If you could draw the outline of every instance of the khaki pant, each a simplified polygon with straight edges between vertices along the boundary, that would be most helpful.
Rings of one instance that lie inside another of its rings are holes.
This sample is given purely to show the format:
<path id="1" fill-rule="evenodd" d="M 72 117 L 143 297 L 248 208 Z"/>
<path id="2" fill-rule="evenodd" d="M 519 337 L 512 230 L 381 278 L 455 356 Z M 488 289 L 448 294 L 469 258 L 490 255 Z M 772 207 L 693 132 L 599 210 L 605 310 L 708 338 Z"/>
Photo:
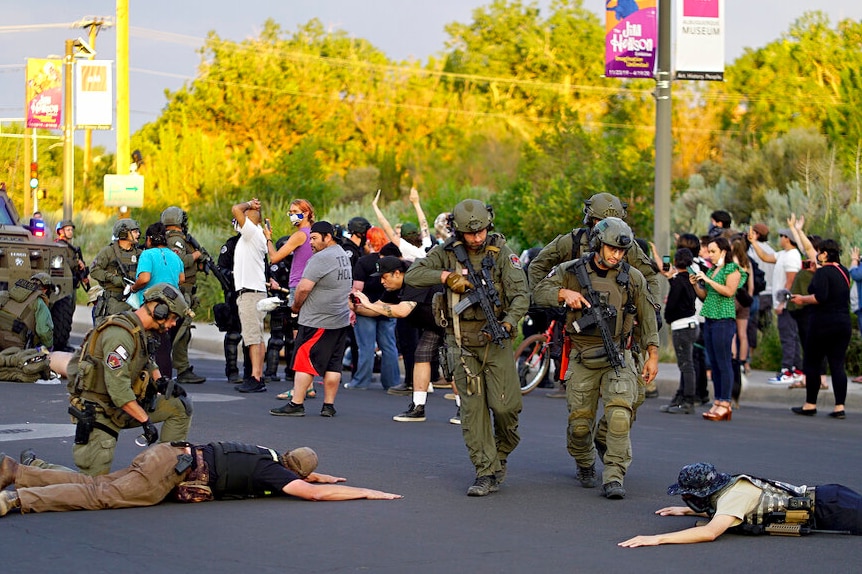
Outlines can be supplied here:
<path id="1" fill-rule="evenodd" d="M 568 373 L 566 390 L 568 412 L 567 449 L 579 467 L 588 467 L 595 464 L 596 454 L 594 443 L 596 433 L 595 426 L 599 397 L 601 396 L 607 425 L 604 440 L 607 449 L 604 459 L 602 478 L 603 485 L 614 480 L 623 483 L 626 471 L 631 461 L 630 429 L 633 417 L 633 408 L 637 395 L 637 378 L 631 368 L 631 354 L 626 352 L 627 367 L 621 368 L 618 376 L 612 367 L 589 369 L 576 360 L 573 352 Z"/>
<path id="2" fill-rule="evenodd" d="M 182 481 L 188 470 L 179 475 L 174 470 L 177 463 L 177 456 L 184 453 L 186 449 L 163 444 L 152 446 L 137 456 L 129 467 L 104 476 L 90 476 L 72 471 L 50 470 L 20 465 L 15 482 L 23 513 L 53 511 L 92 510 L 149 506 L 158 504 Z"/>
<path id="3" fill-rule="evenodd" d="M 475 356 L 465 356 L 465 361 L 471 372 L 480 376 L 479 392 L 468 394 L 467 375 L 458 357 L 460 352 L 452 336 L 446 338 L 450 349 L 450 360 L 456 387 L 461 398 L 461 429 L 470 458 L 476 469 L 476 477 L 494 474 L 501 469 L 501 464 L 517 446 L 519 442 L 518 425 L 522 404 L 519 381 L 512 351 L 507 344 L 505 349 L 491 343 L 486 347 L 471 347 L 465 348 Z"/>
<path id="4" fill-rule="evenodd" d="M 73 458 L 80 472 L 91 476 L 104 475 L 110 472 L 117 440 L 108 433 L 97 428 L 92 431 L 87 445 L 73 445 Z M 162 396 L 157 399 L 155 411 L 149 413 L 151 423 L 164 422 L 160 430 L 160 442 L 165 443 L 186 440 L 191 422 L 191 416 L 186 413 L 185 407 L 181 401 L 175 397 L 168 399 Z M 96 413 L 96 421 L 118 432 L 123 430 L 102 413 Z M 136 425 L 125 428 L 135 428 L 141 425 Z"/>

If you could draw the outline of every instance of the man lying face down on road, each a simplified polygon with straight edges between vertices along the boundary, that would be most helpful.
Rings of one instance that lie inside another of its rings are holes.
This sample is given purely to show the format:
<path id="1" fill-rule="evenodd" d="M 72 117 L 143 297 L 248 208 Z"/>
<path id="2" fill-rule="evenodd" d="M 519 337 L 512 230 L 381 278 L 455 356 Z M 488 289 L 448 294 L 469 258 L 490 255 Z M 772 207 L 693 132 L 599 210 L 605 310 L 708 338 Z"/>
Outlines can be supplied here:
<path id="1" fill-rule="evenodd" d="M 318 461 L 317 454 L 308 447 L 297 448 L 280 455 L 270 448 L 231 442 L 215 442 L 204 445 L 192 445 L 188 443 L 161 443 L 148 448 L 133 459 L 130 466 L 107 475 L 90 476 L 71 471 L 38 468 L 42 463 L 31 450 L 22 451 L 20 463 L 0 452 L 0 517 L 17 508 L 23 513 L 36 512 L 107 509 L 152 506 L 169 497 L 185 502 L 278 495 L 286 495 L 308 500 L 344 500 L 363 499 L 386 500 L 402 498 L 399 494 L 335 484 L 347 479 L 315 472 Z M 13 483 L 16 490 L 2 490 Z"/>

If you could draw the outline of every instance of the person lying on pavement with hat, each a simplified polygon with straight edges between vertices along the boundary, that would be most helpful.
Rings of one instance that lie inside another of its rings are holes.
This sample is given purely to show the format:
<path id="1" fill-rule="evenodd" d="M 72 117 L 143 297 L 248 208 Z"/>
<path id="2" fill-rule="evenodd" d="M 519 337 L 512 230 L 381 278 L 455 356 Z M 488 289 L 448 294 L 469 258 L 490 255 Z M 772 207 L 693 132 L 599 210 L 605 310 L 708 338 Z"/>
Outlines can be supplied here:
<path id="1" fill-rule="evenodd" d="M 683 467 L 676 483 L 667 488 L 668 495 L 681 495 L 687 506 L 672 506 L 659 509 L 655 513 L 662 516 L 697 516 L 709 518 L 707 523 L 678 531 L 655 535 L 640 535 L 618 543 L 618 546 L 631 548 L 664 544 L 681 544 L 713 541 L 728 530 L 751 534 L 769 534 L 797 536 L 817 532 L 862 535 L 862 495 L 842 485 L 828 484 L 815 487 L 794 485 L 744 474 L 734 475 L 718 472 L 712 464 L 701 462 Z"/>
<path id="2" fill-rule="evenodd" d="M 183 502 L 199 502 L 222 499 L 285 495 L 313 501 L 324 500 L 332 501 L 362 499 L 387 500 L 403 498 L 398 494 L 337 484 L 347 479 L 315 472 L 318 462 L 317 453 L 308 447 L 297 448 L 280 455 L 271 448 L 231 442 L 217 442 L 201 445 L 178 442 L 153 445 L 134 458 L 130 466 L 107 475 L 91 476 L 75 472 L 40 468 L 44 463 L 29 449 L 21 453 L 22 464 L 0 452 L 0 516 L 4 516 L 12 510 L 20 509 L 21 513 L 59 511 L 114 509 L 156 505 L 172 494 L 174 499 Z M 16 490 L 3 490 L 10 485 L 15 485 Z"/>

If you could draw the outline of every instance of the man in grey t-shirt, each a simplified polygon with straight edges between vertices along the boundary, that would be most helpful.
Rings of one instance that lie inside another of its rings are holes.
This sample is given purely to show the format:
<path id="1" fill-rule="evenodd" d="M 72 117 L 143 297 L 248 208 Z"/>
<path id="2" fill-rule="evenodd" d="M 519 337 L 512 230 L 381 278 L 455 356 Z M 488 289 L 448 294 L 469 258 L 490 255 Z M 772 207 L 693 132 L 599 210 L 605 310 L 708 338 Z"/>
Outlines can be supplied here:
<path id="1" fill-rule="evenodd" d="M 309 237 L 309 242 L 314 253 L 304 269 L 302 278 L 296 289 L 292 310 L 298 313 L 299 330 L 295 339 L 293 366 L 295 371 L 294 386 L 291 400 L 283 407 L 269 410 L 273 416 L 305 416 L 304 400 L 315 376 L 323 376 L 324 390 L 324 401 L 320 416 L 331 417 L 335 415 L 334 402 L 341 379 L 342 363 L 350 320 L 348 301 L 352 286 L 352 271 L 350 259 L 344 250 L 335 242 L 333 226 L 329 222 L 319 221 L 312 226 Z"/>

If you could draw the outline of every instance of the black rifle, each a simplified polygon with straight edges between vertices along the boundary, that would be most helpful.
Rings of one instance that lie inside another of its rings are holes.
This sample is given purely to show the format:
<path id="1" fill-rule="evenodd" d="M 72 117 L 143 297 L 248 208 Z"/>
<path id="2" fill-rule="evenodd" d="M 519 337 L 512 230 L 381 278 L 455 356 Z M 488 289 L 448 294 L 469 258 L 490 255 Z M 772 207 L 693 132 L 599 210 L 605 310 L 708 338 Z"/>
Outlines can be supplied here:
<path id="1" fill-rule="evenodd" d="M 477 272 L 472 266 L 463 243 L 459 241 L 454 244 L 454 252 L 457 259 L 465 268 L 468 272 L 467 279 L 474 286 L 453 309 L 454 313 L 459 315 L 468 308 L 478 303 L 486 318 L 487 322 L 486 326 L 482 331 L 489 336 L 490 340 L 502 347 L 506 347 L 503 342 L 511 336 L 497 319 L 494 310 L 494 306 L 501 307 L 502 303 L 493 282 L 490 271 L 494 266 L 494 261 L 490 254 L 486 255 L 482 262 L 481 270 Z"/>
<path id="2" fill-rule="evenodd" d="M 586 269 L 587 261 L 591 254 L 576 261 L 574 265 L 575 274 L 581 286 L 586 292 L 590 307 L 581 308 L 582 317 L 573 324 L 573 328 L 579 333 L 586 329 L 597 327 L 610 364 L 614 369 L 616 374 L 620 375 L 620 369 L 625 367 L 624 355 L 613 339 L 612 332 L 608 325 L 609 321 L 616 320 L 617 310 L 601 300 L 599 293 L 594 290 Z"/>
<path id="3" fill-rule="evenodd" d="M 201 253 L 201 257 L 196 261 L 200 270 L 207 274 L 211 273 L 219 282 L 224 291 L 230 291 L 234 289 L 231 283 L 214 263 L 213 259 L 203 246 L 190 234 L 186 233 L 186 239 L 193 248 Z"/>

